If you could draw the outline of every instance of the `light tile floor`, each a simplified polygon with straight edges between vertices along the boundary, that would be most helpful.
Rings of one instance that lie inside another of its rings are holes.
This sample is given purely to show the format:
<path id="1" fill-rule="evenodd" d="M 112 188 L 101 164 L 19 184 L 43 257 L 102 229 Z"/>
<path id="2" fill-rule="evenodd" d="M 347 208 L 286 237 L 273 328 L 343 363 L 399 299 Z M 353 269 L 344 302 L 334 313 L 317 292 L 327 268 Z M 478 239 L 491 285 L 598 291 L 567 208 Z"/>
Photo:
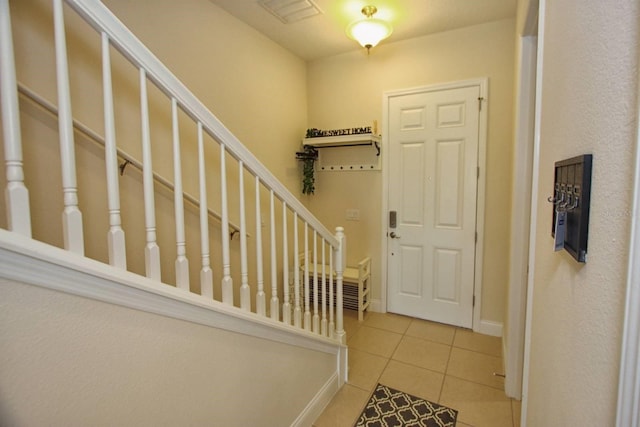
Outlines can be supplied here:
<path id="1" fill-rule="evenodd" d="M 349 350 L 349 381 L 336 395 L 315 423 L 314 427 L 348 427 L 353 426 L 378 382 L 394 388 L 458 410 L 457 427 L 519 427 L 520 402 L 507 397 L 503 391 L 504 379 L 492 374 L 503 372 L 501 342 L 499 338 L 478 334 L 469 330 L 388 313 L 366 313 L 364 322 L 358 322 L 356 312 L 345 310 L 344 320 Z"/>

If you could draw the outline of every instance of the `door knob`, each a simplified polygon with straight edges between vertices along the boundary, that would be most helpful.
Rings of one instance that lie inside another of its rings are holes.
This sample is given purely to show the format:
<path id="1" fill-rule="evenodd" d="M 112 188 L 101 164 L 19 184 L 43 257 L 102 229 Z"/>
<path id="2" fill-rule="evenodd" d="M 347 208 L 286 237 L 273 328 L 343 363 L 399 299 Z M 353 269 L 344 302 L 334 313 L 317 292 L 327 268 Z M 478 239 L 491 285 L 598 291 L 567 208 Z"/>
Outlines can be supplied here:
<path id="1" fill-rule="evenodd" d="M 398 239 L 401 237 L 395 234 L 397 233 L 393 232 L 390 232 L 389 235 L 389 237 L 396 239 Z"/>

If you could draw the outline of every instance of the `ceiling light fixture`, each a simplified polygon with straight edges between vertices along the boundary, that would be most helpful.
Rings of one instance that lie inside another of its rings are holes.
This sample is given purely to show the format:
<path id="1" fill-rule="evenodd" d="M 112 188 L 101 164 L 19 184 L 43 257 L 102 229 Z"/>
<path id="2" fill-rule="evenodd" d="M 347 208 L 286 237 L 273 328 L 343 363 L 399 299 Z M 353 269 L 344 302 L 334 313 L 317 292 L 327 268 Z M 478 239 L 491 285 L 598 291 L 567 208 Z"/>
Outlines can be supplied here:
<path id="1" fill-rule="evenodd" d="M 361 45 L 367 49 L 367 53 L 382 40 L 390 36 L 393 30 L 391 25 L 387 22 L 373 17 L 377 10 L 375 6 L 369 5 L 362 8 L 361 12 L 366 18 L 354 22 L 349 25 L 346 30 L 348 36 L 356 41 Z"/>

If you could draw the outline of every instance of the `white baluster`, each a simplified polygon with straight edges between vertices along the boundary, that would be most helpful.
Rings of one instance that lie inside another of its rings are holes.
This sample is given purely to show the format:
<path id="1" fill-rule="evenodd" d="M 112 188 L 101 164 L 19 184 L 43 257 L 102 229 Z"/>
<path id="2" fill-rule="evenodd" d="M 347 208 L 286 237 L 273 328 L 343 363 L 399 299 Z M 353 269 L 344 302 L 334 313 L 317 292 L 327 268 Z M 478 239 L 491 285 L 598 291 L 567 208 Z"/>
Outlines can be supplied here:
<path id="1" fill-rule="evenodd" d="M 199 187 L 200 207 L 199 211 L 200 217 L 201 250 L 202 264 L 200 275 L 200 279 L 201 295 L 213 300 L 213 273 L 210 264 L 209 226 L 206 184 L 206 173 L 204 149 L 202 123 L 198 122 L 197 126 L 198 134 L 198 149 L 199 171 Z"/>
<path id="2" fill-rule="evenodd" d="M 181 172 L 181 154 L 178 121 L 178 110 L 176 98 L 172 98 L 171 102 L 172 110 L 173 145 L 174 167 L 174 199 L 175 211 L 176 233 L 176 241 L 177 257 L 175 262 L 176 278 L 176 286 L 181 289 L 188 291 L 190 290 L 189 283 L 189 271 L 188 260 L 186 257 L 186 241 L 185 236 L 183 192 Z"/>
<path id="3" fill-rule="evenodd" d="M 234 295 L 233 294 L 233 282 L 231 277 L 229 241 L 229 224 L 228 215 L 227 194 L 226 171 L 226 164 L 225 147 L 223 143 L 220 146 L 220 156 L 221 198 L 221 227 L 222 249 L 222 265 L 223 269 L 222 288 L 222 302 L 233 306 Z"/>
<path id="4" fill-rule="evenodd" d="M 256 175 L 255 180 L 256 225 L 256 253 L 257 283 L 256 312 L 261 315 L 266 316 L 266 296 L 264 290 L 263 265 L 262 242 L 262 224 L 260 198 L 260 179 Z"/>
<path id="5" fill-rule="evenodd" d="M 102 37 L 103 92 L 105 131 L 105 158 L 109 216 L 109 223 L 110 227 L 107 235 L 109 260 L 110 264 L 126 270 L 126 256 L 125 235 L 121 226 L 120 203 L 118 175 L 118 163 L 115 130 L 115 125 L 110 58 L 110 44 L 108 35 L 103 32 Z"/>
<path id="6" fill-rule="evenodd" d="M 274 193 L 272 189 L 270 192 L 270 231 L 271 253 L 271 293 L 270 316 L 272 320 L 279 320 L 279 300 L 277 290 L 277 263 L 276 240 L 276 230 L 274 198 Z"/>
<path id="7" fill-rule="evenodd" d="M 7 185 L 5 190 L 6 212 L 9 230 L 16 232 L 28 237 L 32 236 L 30 216 L 29 197 L 28 191 L 24 183 L 24 177 L 21 132 L 19 118 L 19 109 L 10 14 L 8 0 L 0 0 L 0 89 L 4 145 Z"/>
<path id="8" fill-rule="evenodd" d="M 78 196 L 76 174 L 74 139 L 73 130 L 73 118 L 71 110 L 71 105 L 68 68 L 62 0 L 54 0 L 53 6 L 54 14 L 54 23 L 56 54 L 56 69 L 58 100 L 58 119 L 62 172 L 63 200 L 64 200 L 63 225 L 64 247 L 68 250 L 84 256 L 84 248 L 82 214 L 78 207 Z"/>
<path id="9" fill-rule="evenodd" d="M 304 329 L 311 331 L 311 318 L 310 305 L 309 266 L 309 256 L 308 233 L 308 224 L 309 223 L 305 222 L 304 233 L 304 260 L 305 258 L 304 272 Z"/>
<path id="10" fill-rule="evenodd" d="M 334 252 L 333 247 L 330 247 L 329 262 L 329 311 L 329 336 L 334 339 L 335 335 L 335 331 L 334 310 L 335 303 L 334 296 L 334 276 L 333 278 L 334 265 L 333 261 L 334 257 Z"/>
<path id="11" fill-rule="evenodd" d="M 322 285 L 321 289 L 322 295 L 322 308 L 321 331 L 322 336 L 328 336 L 327 305 L 327 293 L 326 270 L 326 264 L 325 253 L 326 241 L 323 237 L 322 242 L 322 278 Z"/>
<path id="12" fill-rule="evenodd" d="M 313 241 L 313 294 L 314 298 L 313 305 L 313 327 L 312 329 L 314 333 L 320 333 L 320 319 L 318 311 L 319 300 L 318 285 L 318 277 L 317 246 L 317 232 L 314 228 Z"/>
<path id="13" fill-rule="evenodd" d="M 297 212 L 294 211 L 294 217 L 293 221 L 294 227 L 294 298 L 294 326 L 298 327 L 302 327 L 302 316 L 300 304 L 300 269 L 298 233 L 298 217 Z"/>
<path id="14" fill-rule="evenodd" d="M 283 235 L 282 239 L 283 243 L 283 286 L 284 300 L 282 309 L 283 313 L 283 322 L 289 326 L 291 323 L 291 309 L 289 287 L 289 268 L 288 251 L 287 218 L 287 207 L 286 202 L 282 201 L 283 223 Z"/>
<path id="15" fill-rule="evenodd" d="M 346 344 L 346 335 L 343 326 L 343 272 L 346 253 L 346 238 L 343 227 L 337 227 L 335 236 L 339 243 L 339 246 L 335 252 L 336 264 L 336 281 L 337 287 L 336 292 L 337 296 L 336 301 L 336 331 L 335 336 L 337 340 L 343 344 Z"/>
<path id="16" fill-rule="evenodd" d="M 146 241 L 145 252 L 145 268 L 146 276 L 157 281 L 161 281 L 160 255 L 160 250 L 157 243 L 156 230 L 154 186 L 150 134 L 146 73 L 144 69 L 140 68 L 140 74 L 141 119 L 142 131 L 143 178 L 145 217 Z"/>
<path id="17" fill-rule="evenodd" d="M 240 209 L 240 241 L 241 263 L 241 276 L 240 299 L 240 308 L 246 311 L 251 311 L 250 290 L 248 283 L 247 249 L 245 207 L 244 178 L 243 180 L 244 170 L 244 166 L 242 161 L 239 161 L 239 187 Z"/>

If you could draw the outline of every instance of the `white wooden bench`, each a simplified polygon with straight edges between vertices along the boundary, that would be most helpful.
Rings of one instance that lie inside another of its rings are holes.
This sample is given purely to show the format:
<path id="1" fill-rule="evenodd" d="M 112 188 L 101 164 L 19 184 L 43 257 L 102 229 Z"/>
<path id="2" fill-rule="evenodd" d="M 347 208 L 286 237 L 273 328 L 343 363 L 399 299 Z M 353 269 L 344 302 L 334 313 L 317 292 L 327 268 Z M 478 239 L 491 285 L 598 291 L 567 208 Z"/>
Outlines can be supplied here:
<path id="1" fill-rule="evenodd" d="M 355 266 L 347 266 L 343 272 L 343 308 L 354 310 L 358 311 L 358 320 L 362 321 L 364 317 L 364 313 L 370 305 L 370 293 L 371 261 L 370 257 L 365 257 Z M 308 268 L 309 270 L 310 290 L 313 290 L 313 285 L 314 271 L 317 272 L 319 288 L 319 293 L 321 293 L 322 272 L 324 269 L 326 280 L 329 281 L 329 265 L 316 264 L 315 271 L 311 257 Z M 305 258 L 304 260 L 304 253 L 300 255 L 300 265 L 301 277 L 304 278 Z M 332 302 L 335 306 L 335 300 L 336 274 L 334 269 L 333 276 L 333 289 L 334 301 Z M 329 290 L 327 287 L 327 301 L 329 301 Z M 310 300 L 313 301 L 313 294 L 311 291 Z"/>

